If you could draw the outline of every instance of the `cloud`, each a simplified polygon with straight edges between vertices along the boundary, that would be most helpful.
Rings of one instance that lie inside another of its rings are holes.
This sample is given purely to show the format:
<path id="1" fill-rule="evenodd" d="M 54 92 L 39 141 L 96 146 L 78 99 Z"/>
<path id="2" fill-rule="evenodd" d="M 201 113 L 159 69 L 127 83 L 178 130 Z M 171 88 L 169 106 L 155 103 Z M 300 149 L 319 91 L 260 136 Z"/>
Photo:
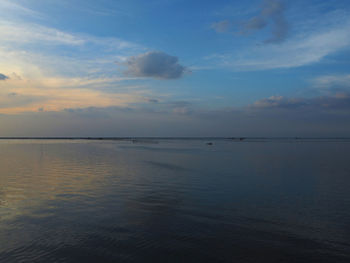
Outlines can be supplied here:
<path id="1" fill-rule="evenodd" d="M 150 103 L 157 103 L 160 101 L 157 99 L 148 99 L 146 100 Z"/>
<path id="2" fill-rule="evenodd" d="M 7 114 L 16 115 L 31 112 L 36 112 L 41 108 L 51 112 L 59 112 L 66 108 L 109 107 L 117 106 L 124 107 L 144 102 L 144 98 L 153 96 L 152 92 L 146 88 L 134 85 L 126 84 L 122 81 L 130 79 L 115 71 L 115 60 L 127 59 L 132 54 L 144 52 L 144 48 L 139 45 L 113 37 L 99 37 L 92 35 L 68 32 L 35 23 L 12 20 L 7 20 L 2 17 L 0 21 L 0 30 L 2 34 L 0 49 L 0 56 L 2 60 L 0 64 L 0 72 L 16 72 L 7 76 L 0 73 L 1 86 L 0 93 L 0 114 Z M 8 78 L 8 81 L 1 81 Z"/>
<path id="3" fill-rule="evenodd" d="M 270 96 L 272 97 L 262 99 L 255 102 L 253 106 L 253 107 L 258 108 L 295 108 L 304 106 L 307 104 L 304 99 L 294 99 L 296 98 L 289 99 L 282 96 Z"/>
<path id="4" fill-rule="evenodd" d="M 266 70 L 284 68 L 291 68 L 304 66 L 319 62 L 327 56 L 343 50 L 349 49 L 350 43 L 350 33 L 349 29 L 350 23 L 348 16 L 344 16 L 335 23 L 321 28 L 312 28 L 293 37 L 285 41 L 279 45 L 248 45 L 236 53 L 216 54 L 206 57 L 211 65 L 216 64 L 239 71 L 247 71 Z M 331 16 L 327 18 L 330 22 L 335 18 Z"/>
<path id="5" fill-rule="evenodd" d="M 2 17 L 10 17 L 29 16 L 40 18 L 42 18 L 42 15 L 39 13 L 35 11 L 24 6 L 14 2 L 14 1 L 5 0 L 1 0 L 0 3 L 0 8 L 2 11 Z"/>
<path id="6" fill-rule="evenodd" d="M 222 21 L 216 22 L 211 25 L 212 30 L 213 29 L 218 33 L 223 33 L 229 31 L 231 25 L 230 21 L 226 20 L 224 20 Z"/>
<path id="7" fill-rule="evenodd" d="M 8 44 L 14 45 L 18 47 L 28 47 L 28 45 L 33 43 L 38 45 L 40 50 L 44 46 L 49 46 L 53 47 L 62 45 L 73 48 L 82 46 L 89 47 L 94 47 L 103 46 L 108 49 L 114 50 L 133 49 L 140 48 L 138 45 L 133 43 L 116 38 L 98 37 L 90 35 L 67 32 L 54 28 L 41 25 L 34 23 L 12 22 L 0 20 L 0 29 L 2 36 L 1 40 L 3 45 Z"/>
<path id="8" fill-rule="evenodd" d="M 350 94 L 310 98 L 297 98 L 273 97 L 266 99 L 264 105 L 253 105 L 249 107 L 220 109 L 213 110 L 209 109 L 192 108 L 191 112 L 175 106 L 187 106 L 186 102 L 173 102 L 153 104 L 154 108 L 165 106 L 163 111 L 145 109 L 142 105 L 133 108 L 120 106 L 104 107 L 68 108 L 59 112 L 54 112 L 45 108 L 41 113 L 39 106 L 35 112 L 12 115 L 0 114 L 0 135 L 5 136 L 133 136 L 208 136 L 223 136 L 227 137 L 248 136 L 258 137 L 263 136 L 347 136 L 350 131 Z M 16 129 L 20 124 L 23 129 Z"/>
<path id="9" fill-rule="evenodd" d="M 349 89 L 350 87 L 350 74 L 346 74 L 342 75 L 329 75 L 318 77 L 312 81 L 314 85 L 316 88 L 325 89 Z"/>
<path id="10" fill-rule="evenodd" d="M 285 13 L 286 7 L 284 3 L 280 0 L 265 0 L 263 3 L 260 14 L 257 16 L 252 18 L 248 21 L 244 23 L 242 29 L 244 33 L 248 33 L 252 31 L 255 31 L 263 29 L 270 23 L 272 24 L 272 36 L 264 41 L 266 43 L 279 43 L 284 41 L 287 37 L 289 28 L 288 23 L 285 17 Z"/>
<path id="11" fill-rule="evenodd" d="M 129 57 L 125 63 L 127 67 L 126 74 L 131 76 L 138 77 L 147 77 L 159 79 L 177 79 L 182 77 L 187 70 L 184 66 L 180 65 L 177 57 L 169 55 L 163 52 L 157 51 L 153 51 L 135 56 Z"/>
<path id="12" fill-rule="evenodd" d="M 167 107 L 172 110 L 173 113 L 178 114 L 187 115 L 193 113 L 193 106 L 191 102 L 185 101 L 172 101 L 174 102 L 169 102 L 167 103 Z"/>
<path id="13" fill-rule="evenodd" d="M 41 45 L 49 43 L 55 45 L 82 45 L 86 42 L 83 38 L 56 29 L 43 26 L 36 24 L 30 24 L 12 23 L 0 21 L 0 29 L 2 33 L 2 42 L 13 43 L 17 43 L 25 44 L 32 43 L 41 42 Z"/>
<path id="14" fill-rule="evenodd" d="M 36 112 L 39 108 L 43 108 L 47 111 L 61 111 L 66 108 L 108 107 L 115 106 L 127 107 L 129 105 L 133 105 L 143 103 L 145 97 L 152 97 L 152 92 L 143 87 L 121 85 L 120 89 L 111 91 L 110 87 L 117 87 L 118 78 L 86 78 L 42 77 L 38 79 L 28 78 L 13 78 L 1 84 L 0 95 L 0 114 L 19 114 L 25 112 Z"/>
<path id="15" fill-rule="evenodd" d="M 287 32 L 289 36 L 277 45 L 261 45 L 249 38 L 241 39 L 245 44 L 226 52 L 211 53 L 204 57 L 205 61 L 202 62 L 201 68 L 215 68 L 222 67 L 231 69 L 237 71 L 252 71 L 278 69 L 285 69 L 305 66 L 325 61 L 329 55 L 336 56 L 342 52 L 349 50 L 350 46 L 350 10 L 345 8 L 341 9 L 335 6 L 327 11 L 320 13 L 319 10 L 313 10 L 315 6 L 309 7 L 298 2 L 293 4 L 292 8 L 290 8 L 290 17 L 294 17 L 293 22 L 293 32 Z M 266 1 L 259 15 L 255 16 L 241 24 L 241 34 L 254 32 L 264 28 L 272 21 L 264 19 L 267 15 L 281 18 L 280 13 L 284 14 L 282 18 L 285 16 L 286 5 L 266 5 L 275 1 Z M 262 41 L 269 42 L 274 36 L 266 39 L 265 29 L 258 34 L 258 38 L 263 37 Z M 280 0 L 275 3 L 283 3 Z"/>
<path id="16" fill-rule="evenodd" d="M 9 78 L 9 77 L 5 75 L 0 73 L 0 80 L 5 80 Z"/>
<path id="17" fill-rule="evenodd" d="M 111 77 L 119 74 L 115 70 L 115 61 L 128 57 L 131 55 L 145 50 L 142 46 L 114 37 L 99 37 L 92 35 L 68 32 L 35 23 L 19 21 L 10 21 L 0 18 L 0 30 L 2 35 L 0 49 L 0 56 L 2 59 L 0 62 L 0 72 L 6 71 L 15 72 L 24 77 L 33 77 L 38 78 L 43 76 L 50 76 L 89 77 L 98 75 Z"/>
<path id="18" fill-rule="evenodd" d="M 246 22 L 244 26 L 245 30 L 249 31 L 250 30 L 259 30 L 264 28 L 268 23 L 263 17 L 254 17 L 247 22 Z"/>
<path id="19" fill-rule="evenodd" d="M 287 98 L 280 96 L 274 96 L 260 100 L 254 103 L 253 108 L 258 109 L 272 109 L 276 110 L 280 109 L 299 110 L 306 110 L 310 112 L 331 111 L 344 111 L 342 110 L 350 111 L 350 93 L 336 93 L 328 96 L 324 96 L 309 98 Z"/>
<path id="20" fill-rule="evenodd" d="M 257 16 L 253 17 L 246 21 L 239 23 L 242 24 L 236 27 L 240 30 L 240 33 L 245 35 L 264 29 L 269 25 L 273 26 L 271 32 L 272 36 L 265 40 L 264 43 L 278 43 L 282 42 L 286 39 L 288 35 L 289 27 L 287 20 L 285 16 L 286 7 L 283 0 L 264 0 L 262 5 L 260 9 L 260 12 Z M 223 20 L 212 24 L 211 27 L 213 29 L 218 33 L 224 33 L 229 31 L 232 24 L 229 20 Z"/>
<path id="21" fill-rule="evenodd" d="M 341 115 L 346 115 L 350 116 L 350 91 L 343 87 L 349 87 L 350 75 L 338 75 L 336 76 L 325 76 L 317 78 L 313 81 L 322 88 L 326 87 L 327 91 L 326 95 L 307 97 L 300 97 L 298 98 L 278 96 L 273 96 L 256 101 L 254 104 L 247 107 L 248 109 L 258 111 L 269 111 L 277 113 L 287 113 L 294 116 L 294 118 L 302 118 L 307 115 L 322 119 L 326 115 L 337 117 Z"/>

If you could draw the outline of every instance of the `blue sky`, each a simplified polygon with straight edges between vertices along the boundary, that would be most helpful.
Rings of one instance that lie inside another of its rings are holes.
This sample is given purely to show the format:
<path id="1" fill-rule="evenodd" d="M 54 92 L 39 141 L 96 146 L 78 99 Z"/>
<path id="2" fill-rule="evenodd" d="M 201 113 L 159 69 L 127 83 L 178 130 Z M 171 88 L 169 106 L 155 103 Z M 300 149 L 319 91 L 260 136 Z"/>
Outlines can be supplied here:
<path id="1" fill-rule="evenodd" d="M 350 2 L 343 0 L 303 0 L 203 1 L 165 0 L 144 1 L 138 0 L 121 1 L 63 0 L 0 0 L 0 27 L 2 34 L 0 41 L 0 121 L 4 124 L 0 128 L 0 136 L 234 136 L 239 135 L 262 136 L 344 136 L 349 133 L 350 89 Z"/>

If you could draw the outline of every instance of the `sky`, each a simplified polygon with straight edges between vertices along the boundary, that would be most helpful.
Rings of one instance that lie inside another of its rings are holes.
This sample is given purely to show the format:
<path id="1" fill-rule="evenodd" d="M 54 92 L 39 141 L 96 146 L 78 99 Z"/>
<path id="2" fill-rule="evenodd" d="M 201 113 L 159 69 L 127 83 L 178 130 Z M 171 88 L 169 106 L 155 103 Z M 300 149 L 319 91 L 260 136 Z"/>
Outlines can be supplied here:
<path id="1" fill-rule="evenodd" d="M 0 0 L 0 136 L 213 136 L 305 136 L 309 137 L 348 136 L 350 132 L 350 3 L 346 0 L 253 0 L 249 1 L 169 0 Z"/>

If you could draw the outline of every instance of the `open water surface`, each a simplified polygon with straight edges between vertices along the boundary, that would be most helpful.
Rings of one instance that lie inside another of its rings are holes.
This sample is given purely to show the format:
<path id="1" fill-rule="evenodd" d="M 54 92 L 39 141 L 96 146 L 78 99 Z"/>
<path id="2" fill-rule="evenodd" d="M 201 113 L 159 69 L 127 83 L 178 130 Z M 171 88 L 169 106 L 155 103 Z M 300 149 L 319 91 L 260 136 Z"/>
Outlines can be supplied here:
<path id="1" fill-rule="evenodd" d="M 164 139 L 152 140 L 0 140 L 0 262 L 225 262 L 350 262 L 350 141 L 346 140 L 230 140 L 218 139 L 210 140 L 214 145 L 207 145 L 208 140 L 197 140 Z"/>

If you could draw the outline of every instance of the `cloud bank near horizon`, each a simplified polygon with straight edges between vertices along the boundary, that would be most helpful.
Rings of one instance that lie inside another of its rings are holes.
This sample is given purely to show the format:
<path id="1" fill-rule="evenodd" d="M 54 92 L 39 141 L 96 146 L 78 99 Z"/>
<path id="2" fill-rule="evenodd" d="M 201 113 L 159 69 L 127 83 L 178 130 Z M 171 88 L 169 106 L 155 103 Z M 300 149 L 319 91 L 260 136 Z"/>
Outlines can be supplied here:
<path id="1" fill-rule="evenodd" d="M 22 113 L 14 115 L 0 114 L 0 121 L 4 124 L 0 128 L 0 133 L 4 136 L 132 136 L 222 136 L 226 137 L 235 136 L 347 136 L 350 131 L 350 93 L 343 92 L 309 98 L 274 96 L 259 100 L 249 106 L 214 109 L 210 110 L 201 108 L 196 102 L 184 101 L 171 101 L 151 99 L 144 100 L 149 104 L 140 104 L 125 106 L 93 107 L 79 108 L 67 108 L 60 111 L 53 111 L 39 110 L 35 112 Z M 24 130 L 31 132 L 22 133 L 23 130 L 12 132 L 7 128 L 23 122 Z M 49 129 L 43 128 L 44 122 L 48 124 Z"/>

